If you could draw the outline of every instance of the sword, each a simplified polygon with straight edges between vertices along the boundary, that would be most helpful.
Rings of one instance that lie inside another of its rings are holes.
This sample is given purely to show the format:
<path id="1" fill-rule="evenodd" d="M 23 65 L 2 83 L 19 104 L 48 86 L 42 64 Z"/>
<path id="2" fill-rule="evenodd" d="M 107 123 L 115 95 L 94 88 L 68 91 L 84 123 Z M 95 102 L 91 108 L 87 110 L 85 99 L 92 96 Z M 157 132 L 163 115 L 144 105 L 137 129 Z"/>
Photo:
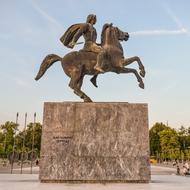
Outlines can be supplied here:
<path id="1" fill-rule="evenodd" d="M 85 43 L 83 42 L 78 42 L 74 45 L 79 45 Z"/>
<path id="2" fill-rule="evenodd" d="M 85 43 L 83 42 L 79 42 L 75 43 L 71 45 L 71 43 L 70 43 L 66 46 L 72 49 L 75 45 L 79 45 Z"/>

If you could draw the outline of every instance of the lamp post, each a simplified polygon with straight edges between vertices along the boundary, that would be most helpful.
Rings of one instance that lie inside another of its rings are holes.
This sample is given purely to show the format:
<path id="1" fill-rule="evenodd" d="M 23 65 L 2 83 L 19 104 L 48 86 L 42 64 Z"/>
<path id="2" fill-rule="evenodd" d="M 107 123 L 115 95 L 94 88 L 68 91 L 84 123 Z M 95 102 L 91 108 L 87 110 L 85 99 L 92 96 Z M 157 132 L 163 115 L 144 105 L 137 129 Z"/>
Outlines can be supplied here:
<path id="1" fill-rule="evenodd" d="M 22 148 L 21 159 L 21 169 L 20 173 L 22 174 L 23 163 L 23 159 L 24 155 L 22 154 L 24 154 L 25 142 L 25 134 L 27 119 L 27 113 L 25 113 L 25 121 L 24 125 L 23 138 Z"/>
<path id="2" fill-rule="evenodd" d="M 18 120 L 19 114 L 17 111 L 16 118 L 16 126 L 14 132 L 13 136 L 14 134 L 13 139 L 14 137 L 13 144 L 13 152 L 11 156 L 11 175 L 13 171 L 14 158 L 15 156 L 15 142 L 16 132 L 16 128 L 18 124 Z"/>
<path id="3" fill-rule="evenodd" d="M 7 136 L 7 130 L 4 130 L 5 135 L 4 146 L 4 154 L 6 150 L 6 146 Z"/>
<path id="4" fill-rule="evenodd" d="M 30 173 L 32 174 L 33 158 L 34 148 L 34 128 L 36 124 L 36 113 L 34 113 L 34 122 L 32 126 L 32 146 L 31 159 L 31 172 Z"/>

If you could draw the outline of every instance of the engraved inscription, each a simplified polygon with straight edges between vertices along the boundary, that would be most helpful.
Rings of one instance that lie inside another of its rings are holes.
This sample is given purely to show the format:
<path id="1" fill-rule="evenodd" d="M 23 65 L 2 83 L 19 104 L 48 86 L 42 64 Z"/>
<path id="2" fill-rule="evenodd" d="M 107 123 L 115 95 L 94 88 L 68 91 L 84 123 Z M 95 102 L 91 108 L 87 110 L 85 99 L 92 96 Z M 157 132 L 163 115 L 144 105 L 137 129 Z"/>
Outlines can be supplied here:
<path id="1" fill-rule="evenodd" d="M 56 142 L 57 143 L 58 143 L 67 144 L 65 145 L 69 144 L 69 143 L 72 138 L 73 137 L 68 137 L 58 136 L 54 136 L 53 138 Z"/>

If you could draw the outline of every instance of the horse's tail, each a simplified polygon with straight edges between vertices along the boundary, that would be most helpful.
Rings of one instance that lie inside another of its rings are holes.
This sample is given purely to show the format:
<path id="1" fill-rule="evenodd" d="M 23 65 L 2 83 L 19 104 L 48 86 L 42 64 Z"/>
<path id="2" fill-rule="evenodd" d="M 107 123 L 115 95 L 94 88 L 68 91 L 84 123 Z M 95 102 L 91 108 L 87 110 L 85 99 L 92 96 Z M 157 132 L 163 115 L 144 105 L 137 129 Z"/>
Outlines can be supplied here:
<path id="1" fill-rule="evenodd" d="M 48 55 L 46 56 L 41 64 L 40 68 L 36 77 L 35 76 L 35 80 L 39 80 L 44 74 L 48 68 L 52 65 L 54 65 L 52 64 L 58 61 L 61 61 L 62 58 L 57 55 L 53 54 Z"/>

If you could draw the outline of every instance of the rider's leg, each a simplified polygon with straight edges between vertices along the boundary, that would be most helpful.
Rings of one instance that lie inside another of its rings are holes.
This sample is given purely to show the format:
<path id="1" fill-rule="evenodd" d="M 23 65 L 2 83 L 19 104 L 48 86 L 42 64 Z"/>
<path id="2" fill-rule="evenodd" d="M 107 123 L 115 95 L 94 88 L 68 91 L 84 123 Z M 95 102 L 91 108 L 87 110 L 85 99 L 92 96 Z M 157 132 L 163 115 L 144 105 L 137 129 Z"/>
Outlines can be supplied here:
<path id="1" fill-rule="evenodd" d="M 104 73 L 103 66 L 104 66 L 103 63 L 103 53 L 104 55 L 103 49 L 99 46 L 97 46 L 94 42 L 91 46 L 92 51 L 98 53 L 97 58 L 97 62 L 95 66 L 94 65 L 94 69 L 101 73 Z"/>
<path id="2" fill-rule="evenodd" d="M 103 70 L 104 64 L 104 52 L 102 51 L 98 54 L 97 58 L 97 62 L 95 66 L 94 65 L 94 69 L 101 73 L 102 73 L 106 72 Z"/>

